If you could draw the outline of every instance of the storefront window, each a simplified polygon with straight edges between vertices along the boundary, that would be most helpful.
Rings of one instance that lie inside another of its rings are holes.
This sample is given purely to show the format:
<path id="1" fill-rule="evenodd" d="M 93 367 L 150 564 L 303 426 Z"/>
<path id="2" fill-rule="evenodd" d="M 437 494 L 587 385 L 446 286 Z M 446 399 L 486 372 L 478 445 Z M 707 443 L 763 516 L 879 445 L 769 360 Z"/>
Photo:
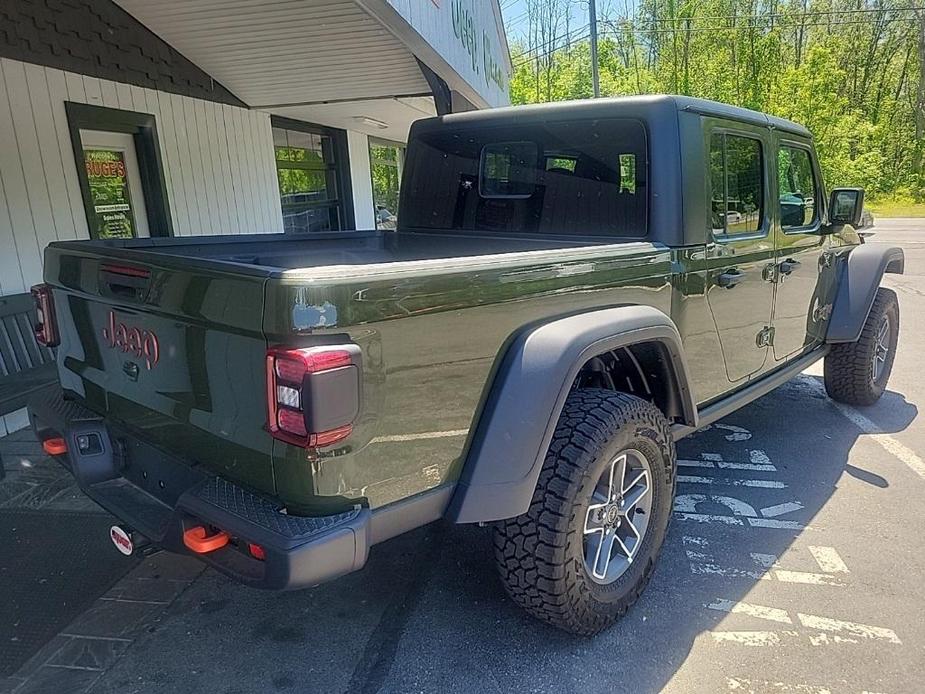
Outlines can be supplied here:
<path id="1" fill-rule="evenodd" d="M 404 146 L 399 144 L 380 141 L 370 140 L 370 156 L 376 223 L 377 229 L 392 230 L 396 229 L 400 183 L 404 160 Z"/>
<path id="2" fill-rule="evenodd" d="M 316 232 L 338 230 L 344 226 L 338 181 L 334 142 L 331 136 L 321 133 L 299 131 L 274 127 L 273 133 L 284 228 L 285 233 Z"/>

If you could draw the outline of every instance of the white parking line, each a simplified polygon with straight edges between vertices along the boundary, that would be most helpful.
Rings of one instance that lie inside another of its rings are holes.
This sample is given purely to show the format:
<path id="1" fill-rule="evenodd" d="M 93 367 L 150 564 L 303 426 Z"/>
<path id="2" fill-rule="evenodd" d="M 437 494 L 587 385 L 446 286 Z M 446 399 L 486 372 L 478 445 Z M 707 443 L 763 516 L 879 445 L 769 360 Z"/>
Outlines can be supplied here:
<path id="1" fill-rule="evenodd" d="M 779 569 L 774 571 L 774 576 L 781 582 L 812 585 L 822 585 L 840 587 L 845 585 L 841 580 L 827 574 Z"/>
<path id="2" fill-rule="evenodd" d="M 774 529 L 782 529 L 797 530 L 812 529 L 811 526 L 801 524 L 797 522 L 777 519 L 757 518 L 747 518 L 748 522 L 750 526 Z"/>
<path id="3" fill-rule="evenodd" d="M 757 630 L 746 630 L 730 631 L 721 630 L 709 632 L 714 643 L 728 643 L 750 647 L 763 647 L 780 645 L 784 639 L 806 641 L 807 645 L 816 646 L 851 644 L 858 644 L 862 642 L 856 638 L 823 632 L 805 634 L 792 630 L 777 631 Z"/>
<path id="4" fill-rule="evenodd" d="M 776 472 L 777 468 L 772 464 L 763 464 L 723 461 L 680 459 L 676 463 L 681 467 L 692 467 L 713 469 L 718 468 L 736 470 L 742 470 L 762 472 Z"/>
<path id="5" fill-rule="evenodd" d="M 764 680 L 756 680 L 748 678 L 732 677 L 727 677 L 726 683 L 729 691 L 753 693 L 760 692 L 780 692 L 788 694 L 832 694 L 832 690 L 827 687 L 802 684 L 791 684 L 783 682 L 775 682 Z"/>
<path id="6" fill-rule="evenodd" d="M 746 524 L 741 518 L 734 516 L 730 516 L 684 512 L 675 512 L 675 519 L 682 521 L 689 521 L 707 524 L 711 523 L 740 526 L 745 526 Z"/>
<path id="7" fill-rule="evenodd" d="M 819 645 L 833 641 L 837 638 L 841 642 L 854 642 L 851 637 L 873 640 L 884 640 L 901 646 L 902 642 L 894 631 L 888 628 L 857 623 L 828 617 L 801 613 L 796 614 L 801 625 L 807 628 L 836 634 L 831 640 L 826 633 L 810 637 Z M 786 624 L 793 623 L 787 611 L 782 609 L 750 603 L 719 598 L 704 607 L 710 609 L 735 614 L 741 614 L 760 619 Z"/>
<path id="8" fill-rule="evenodd" d="M 832 401 L 833 405 L 865 434 L 891 454 L 906 465 L 921 478 L 925 480 L 925 462 L 911 449 L 889 434 L 884 433 L 883 429 L 861 413 L 852 407 L 843 403 Z M 801 383 L 819 392 L 824 393 L 824 387 L 814 377 L 800 376 Z"/>
<path id="9" fill-rule="evenodd" d="M 748 578 L 754 580 L 775 580 L 786 583 L 840 587 L 846 586 L 840 577 L 832 574 L 792 570 L 781 568 L 777 555 L 753 552 L 749 554 L 756 568 L 746 568 L 720 565 L 709 551 L 710 542 L 706 538 L 686 535 L 682 539 L 691 573 L 695 575 L 714 575 L 726 578 Z M 826 558 L 831 558 L 832 554 L 841 561 L 834 549 L 826 547 L 821 555 Z M 833 567 L 840 566 L 832 561 L 826 566 Z M 843 562 L 839 565 L 847 572 L 847 568 Z M 843 571 L 839 568 L 832 573 L 838 573 Z"/>
<path id="10" fill-rule="evenodd" d="M 876 639 L 885 640 L 895 644 L 902 644 L 901 640 L 893 630 L 887 628 L 862 624 L 820 616 L 798 613 L 798 617 L 802 625 L 806 627 L 831 632 L 845 632 L 851 635 L 869 639 Z"/>
<path id="11" fill-rule="evenodd" d="M 759 553 L 750 553 L 752 560 L 766 571 L 770 571 L 774 578 L 781 582 L 789 583 L 843 587 L 845 584 L 837 577 L 828 574 L 782 569 L 776 555 Z"/>
<path id="12" fill-rule="evenodd" d="M 695 575 L 712 575 L 721 576 L 727 578 L 748 578 L 754 580 L 769 580 L 772 578 L 770 574 L 760 571 L 742 569 L 734 567 L 728 567 L 720 566 L 714 563 L 704 562 L 690 562 L 690 572 Z"/>
<path id="13" fill-rule="evenodd" d="M 800 510 L 804 508 L 803 504 L 799 502 L 787 502 L 768 507 L 762 508 L 760 511 L 761 515 L 765 517 L 774 517 Z"/>
<path id="14" fill-rule="evenodd" d="M 776 529 L 799 530 L 811 529 L 811 526 L 801 524 L 794 521 L 787 521 L 771 518 L 759 518 L 755 508 L 743 501 L 730 496 L 718 495 L 690 494 L 678 494 L 674 502 L 675 519 L 703 523 L 716 523 L 728 525 L 758 527 Z M 706 514 L 698 512 L 698 505 L 708 502 L 725 506 L 734 514 L 730 516 L 714 514 Z"/>
<path id="15" fill-rule="evenodd" d="M 892 436 L 883 432 L 881 428 L 869 419 L 853 408 L 842 403 L 833 402 L 840 412 L 866 434 L 870 435 L 873 440 L 902 462 L 923 479 L 925 479 L 925 462 L 912 450 Z"/>
<path id="16" fill-rule="evenodd" d="M 705 606 L 709 609 L 731 613 L 743 614 L 761 619 L 787 624 L 793 624 L 786 610 L 743 602 L 739 602 L 720 598 Z"/>
<path id="17" fill-rule="evenodd" d="M 774 646 L 779 645 L 781 640 L 779 634 L 773 631 L 715 631 L 710 633 L 713 641 L 717 643 L 734 643 L 746 646 Z M 792 635 L 796 635 L 795 631 Z"/>
<path id="18" fill-rule="evenodd" d="M 771 480 L 742 479 L 710 477 L 683 475 L 678 475 L 676 480 L 680 483 L 703 484 L 712 484 L 720 486 L 737 486 L 759 488 L 778 489 L 782 489 L 788 486 L 782 482 Z"/>
<path id="19" fill-rule="evenodd" d="M 676 511 L 674 515 L 675 520 L 709 524 L 713 523 L 726 525 L 759 528 L 794 530 L 814 530 L 813 526 L 800 524 L 794 521 L 784 521 L 776 519 L 768 519 L 752 517 L 740 518 L 742 517 Z"/>
<path id="20" fill-rule="evenodd" d="M 848 567 L 834 548 L 822 546 L 810 546 L 808 548 L 821 570 L 828 573 L 849 573 Z"/>

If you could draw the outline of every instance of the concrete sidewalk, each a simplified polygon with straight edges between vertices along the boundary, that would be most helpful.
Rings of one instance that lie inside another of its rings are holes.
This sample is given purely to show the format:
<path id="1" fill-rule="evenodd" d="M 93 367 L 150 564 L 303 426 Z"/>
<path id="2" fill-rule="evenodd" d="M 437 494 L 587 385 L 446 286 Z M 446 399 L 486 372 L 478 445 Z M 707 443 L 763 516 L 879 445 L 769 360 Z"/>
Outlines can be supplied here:
<path id="1" fill-rule="evenodd" d="M 199 561 L 161 554 L 144 562 L 120 555 L 112 545 L 108 531 L 114 520 L 79 490 L 70 474 L 45 454 L 30 430 L 24 429 L 0 438 L 0 455 L 5 473 L 0 485 L 0 692 L 57 692 L 82 690 L 101 675 L 203 569 Z"/>

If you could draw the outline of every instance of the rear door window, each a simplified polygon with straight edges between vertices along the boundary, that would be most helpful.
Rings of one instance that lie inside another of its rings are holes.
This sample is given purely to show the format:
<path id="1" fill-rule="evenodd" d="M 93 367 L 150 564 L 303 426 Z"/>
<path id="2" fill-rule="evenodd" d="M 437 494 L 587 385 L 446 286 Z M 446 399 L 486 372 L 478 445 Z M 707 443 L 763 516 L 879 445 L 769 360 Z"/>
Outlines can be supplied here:
<path id="1" fill-rule="evenodd" d="M 762 229 L 764 217 L 764 183 L 761 142 L 755 138 L 727 133 L 714 133 L 711 137 L 709 166 L 712 192 L 711 197 L 711 225 L 714 233 L 732 235 L 757 233 Z"/>

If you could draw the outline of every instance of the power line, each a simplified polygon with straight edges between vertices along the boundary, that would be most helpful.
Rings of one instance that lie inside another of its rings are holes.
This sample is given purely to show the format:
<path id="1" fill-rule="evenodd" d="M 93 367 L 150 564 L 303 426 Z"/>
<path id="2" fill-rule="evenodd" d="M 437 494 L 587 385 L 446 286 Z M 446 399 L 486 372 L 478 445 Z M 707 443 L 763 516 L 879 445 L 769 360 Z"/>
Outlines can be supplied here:
<path id="1" fill-rule="evenodd" d="M 565 47 L 559 42 L 563 42 L 567 45 L 570 41 L 581 40 L 575 37 L 580 33 L 589 29 L 589 25 L 584 25 L 571 30 L 568 34 L 553 37 L 549 40 L 531 47 L 518 56 L 520 58 L 526 58 L 531 59 L 542 56 L 532 55 L 537 51 L 547 48 L 554 50 L 558 48 Z M 552 46 L 557 43 L 561 44 L 557 47 Z"/>
<path id="2" fill-rule="evenodd" d="M 529 57 L 523 60 L 513 63 L 512 67 L 516 70 L 520 66 L 541 58 L 546 57 L 554 53 L 567 47 L 564 45 L 560 45 L 544 52 Z M 571 40 L 576 43 L 581 42 L 590 37 L 590 31 L 588 31 L 582 35 Z"/>
<path id="3" fill-rule="evenodd" d="M 725 14 L 727 15 L 680 16 L 673 18 L 645 18 L 639 21 L 650 23 L 671 23 L 695 20 L 717 20 L 724 21 L 728 20 L 767 19 L 798 19 L 802 17 L 814 17 L 823 16 L 880 13 L 886 14 L 893 13 L 925 11 L 925 6 L 918 7 L 864 9 L 794 12 L 790 13 L 785 12 L 743 15 Z M 631 23 L 637 20 L 615 20 L 601 19 L 604 23 L 617 24 L 627 22 Z"/>
<path id="4" fill-rule="evenodd" d="M 627 22 L 625 27 L 605 29 L 602 33 L 617 35 L 628 28 L 632 33 L 648 35 L 655 34 L 698 33 L 707 32 L 723 32 L 757 30 L 762 28 L 753 25 L 749 26 L 728 26 L 698 27 L 666 29 L 649 29 L 632 26 L 633 22 Z M 814 22 L 801 24 L 800 28 L 810 28 L 817 27 L 834 28 L 842 26 L 870 26 L 870 21 L 839 21 L 835 22 Z M 550 55 L 567 47 L 566 45 L 558 45 L 541 53 L 529 56 L 512 64 L 515 70 L 521 66 Z M 582 35 L 570 39 L 570 42 L 578 43 L 590 38 L 590 30 Z M 915 18 L 897 18 L 893 21 L 912 22 L 919 21 Z M 614 24 L 608 20 L 598 20 L 603 23 Z M 798 27 L 787 27 L 794 29 Z"/>
<path id="5" fill-rule="evenodd" d="M 612 27 L 607 29 L 607 33 L 616 35 L 628 28 L 633 34 L 667 34 L 713 32 L 746 31 L 753 30 L 760 31 L 765 28 L 754 25 L 750 25 L 699 27 L 680 27 L 669 29 L 650 29 L 639 27 L 635 27 L 631 26 L 618 28 Z M 804 28 L 818 27 L 833 28 L 843 26 L 871 26 L 871 21 L 839 21 L 831 22 L 807 23 L 785 28 L 789 30 Z M 917 22 L 918 18 L 894 18 L 893 22 Z"/>

